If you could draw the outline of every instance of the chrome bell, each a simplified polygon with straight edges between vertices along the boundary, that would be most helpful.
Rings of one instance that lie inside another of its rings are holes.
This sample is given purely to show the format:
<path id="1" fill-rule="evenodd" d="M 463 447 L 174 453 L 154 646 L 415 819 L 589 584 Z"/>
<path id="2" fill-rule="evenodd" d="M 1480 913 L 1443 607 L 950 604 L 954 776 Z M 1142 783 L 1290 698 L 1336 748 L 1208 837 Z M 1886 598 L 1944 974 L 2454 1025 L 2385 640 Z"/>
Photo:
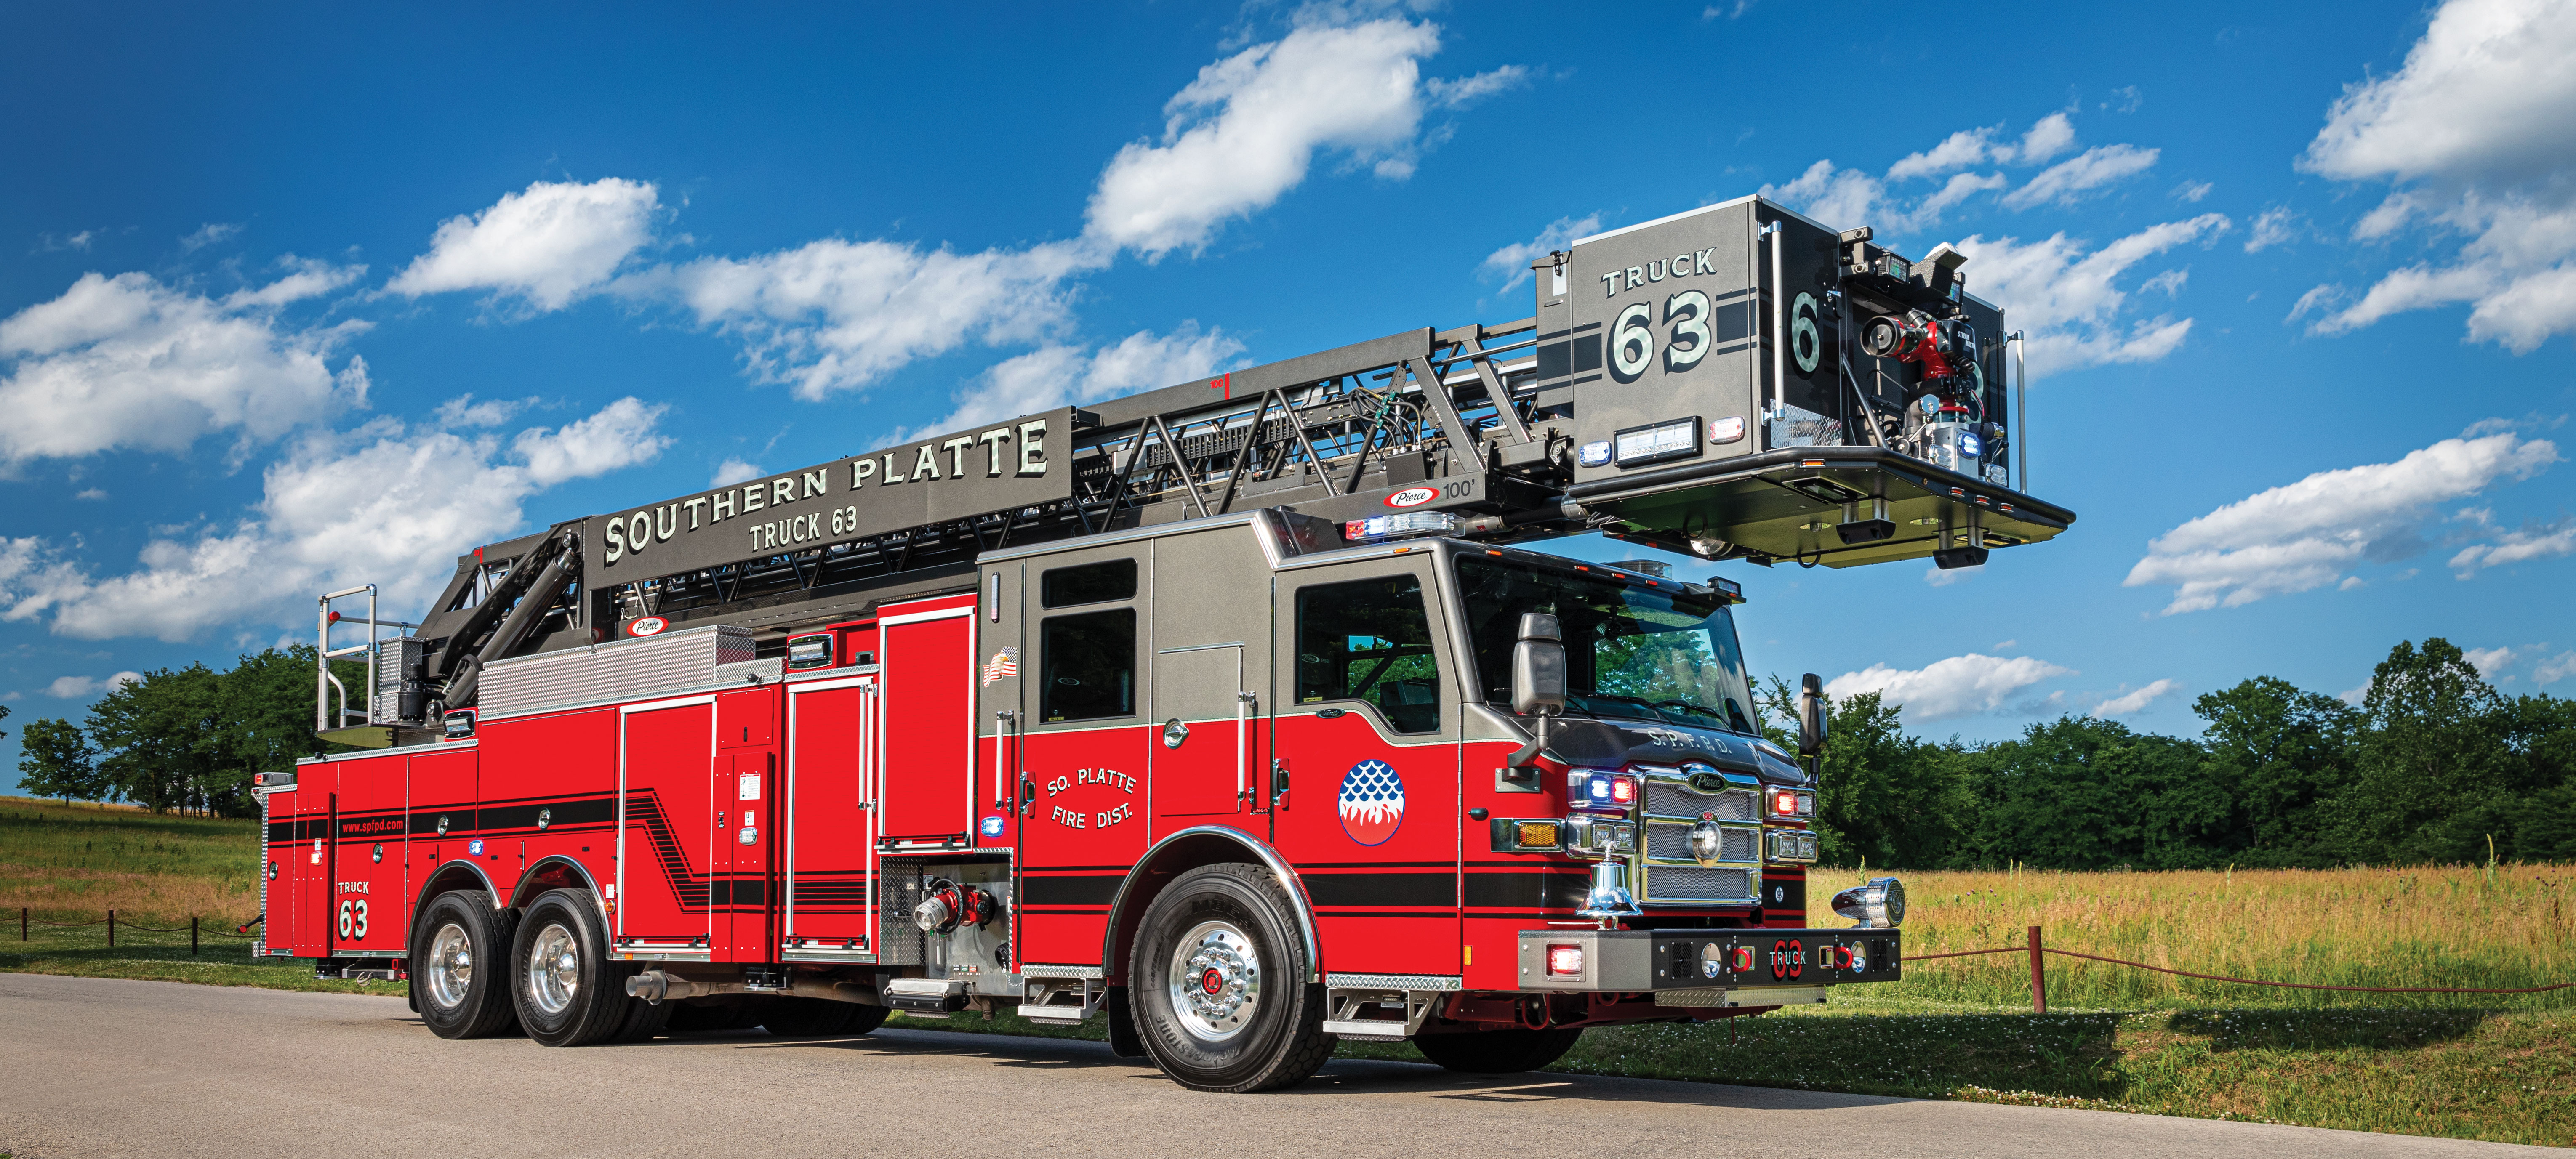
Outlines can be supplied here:
<path id="1" fill-rule="evenodd" d="M 1616 859 L 1595 863 L 1584 907 L 1578 911 L 1578 916 L 1607 923 L 1618 918 L 1642 915 L 1627 885 L 1627 865 Z"/>
<path id="2" fill-rule="evenodd" d="M 1897 877 L 1874 878 L 1863 885 L 1846 889 L 1836 894 L 1831 905 L 1838 914 L 1856 922 L 1855 928 L 1895 928 L 1901 926 L 1906 914 L 1905 888 Z"/>

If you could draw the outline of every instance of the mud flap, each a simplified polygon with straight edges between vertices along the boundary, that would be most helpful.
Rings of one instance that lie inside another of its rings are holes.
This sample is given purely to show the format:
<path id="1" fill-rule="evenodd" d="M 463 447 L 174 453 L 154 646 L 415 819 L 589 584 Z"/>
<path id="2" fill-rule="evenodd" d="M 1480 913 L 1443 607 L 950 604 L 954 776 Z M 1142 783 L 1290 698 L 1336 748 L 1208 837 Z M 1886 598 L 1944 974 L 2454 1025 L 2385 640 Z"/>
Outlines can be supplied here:
<path id="1" fill-rule="evenodd" d="M 1114 1056 L 1127 1058 L 1142 1057 L 1146 1054 L 1136 1028 L 1128 996 L 1128 988 L 1121 986 L 1107 987 L 1106 1002 L 1108 1018 L 1109 1048 Z"/>

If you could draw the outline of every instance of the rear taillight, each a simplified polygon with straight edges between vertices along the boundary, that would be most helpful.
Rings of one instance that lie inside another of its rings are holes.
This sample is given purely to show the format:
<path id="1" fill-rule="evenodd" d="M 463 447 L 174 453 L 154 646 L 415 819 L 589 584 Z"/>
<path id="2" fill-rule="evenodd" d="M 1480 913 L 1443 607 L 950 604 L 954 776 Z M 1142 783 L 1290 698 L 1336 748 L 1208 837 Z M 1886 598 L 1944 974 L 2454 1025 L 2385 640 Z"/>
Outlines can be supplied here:
<path id="1" fill-rule="evenodd" d="M 1547 947 L 1546 962 L 1547 973 L 1552 976 L 1578 976 L 1583 973 L 1585 964 L 1584 947 L 1572 944 L 1552 944 Z"/>

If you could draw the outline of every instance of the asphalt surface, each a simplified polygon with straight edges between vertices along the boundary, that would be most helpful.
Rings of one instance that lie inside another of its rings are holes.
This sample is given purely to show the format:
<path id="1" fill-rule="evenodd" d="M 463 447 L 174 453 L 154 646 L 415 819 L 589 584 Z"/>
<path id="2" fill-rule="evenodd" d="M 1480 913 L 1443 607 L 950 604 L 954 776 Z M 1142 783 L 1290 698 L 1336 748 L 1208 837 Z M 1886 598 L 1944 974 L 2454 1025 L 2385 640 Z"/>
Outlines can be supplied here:
<path id="1" fill-rule="evenodd" d="M 2244 1154 L 2280 1159 L 2308 1156 L 2448 1156 L 2504 1152 L 2497 1144 L 2107 1113 L 1869 1097 L 1661 1081 L 1559 1076 L 1470 1078 L 1415 1064 L 1338 1061 L 1292 1092 L 1238 1097 L 1190 1092 L 1094 1043 L 894 1030 L 854 1039 L 784 1040 L 753 1033 L 668 1039 L 637 1045 L 555 1051 L 520 1037 L 455 1043 L 434 1038 L 399 999 L 0 973 L 0 1151 L 23 1157 L 142 1155 L 264 1156 L 831 1155 L 1077 1157 L 1331 1155 L 1545 1156 L 1862 1156 L 1890 1157 L 2118 1155 L 2122 1159 Z"/>

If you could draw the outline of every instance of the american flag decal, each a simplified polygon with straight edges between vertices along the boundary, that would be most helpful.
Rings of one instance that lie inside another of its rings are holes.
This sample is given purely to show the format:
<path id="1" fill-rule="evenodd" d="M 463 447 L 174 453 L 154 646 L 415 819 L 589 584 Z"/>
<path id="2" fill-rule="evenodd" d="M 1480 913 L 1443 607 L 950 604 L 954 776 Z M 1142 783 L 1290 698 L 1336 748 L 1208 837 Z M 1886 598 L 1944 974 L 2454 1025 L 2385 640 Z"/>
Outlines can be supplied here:
<path id="1" fill-rule="evenodd" d="M 1017 651 L 1016 646 L 1006 646 L 995 654 L 982 668 L 981 683 L 988 686 L 1003 677 L 1014 677 L 1018 676 Z"/>
<path id="2" fill-rule="evenodd" d="M 1368 759 L 1352 767 L 1341 784 L 1338 801 L 1338 812 L 1343 827 L 1352 840 L 1364 846 L 1379 845 L 1390 839 L 1402 823 L 1404 808 L 1404 788 L 1400 777 L 1388 762 Z"/>

